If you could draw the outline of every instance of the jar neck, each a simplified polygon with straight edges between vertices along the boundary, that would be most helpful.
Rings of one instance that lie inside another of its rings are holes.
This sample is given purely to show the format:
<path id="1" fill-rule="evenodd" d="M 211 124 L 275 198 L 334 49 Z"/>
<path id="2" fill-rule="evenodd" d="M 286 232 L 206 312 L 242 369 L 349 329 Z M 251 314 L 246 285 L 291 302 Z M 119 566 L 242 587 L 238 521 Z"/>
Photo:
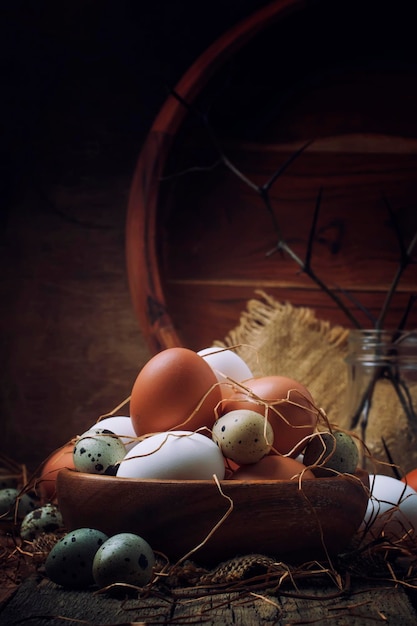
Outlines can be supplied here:
<path id="1" fill-rule="evenodd" d="M 365 330 L 352 330 L 349 335 L 348 342 L 348 355 L 346 359 L 348 363 L 360 362 L 378 364 L 399 363 L 417 368 L 417 330 L 408 331 L 388 330 L 379 330 L 367 329 Z"/>

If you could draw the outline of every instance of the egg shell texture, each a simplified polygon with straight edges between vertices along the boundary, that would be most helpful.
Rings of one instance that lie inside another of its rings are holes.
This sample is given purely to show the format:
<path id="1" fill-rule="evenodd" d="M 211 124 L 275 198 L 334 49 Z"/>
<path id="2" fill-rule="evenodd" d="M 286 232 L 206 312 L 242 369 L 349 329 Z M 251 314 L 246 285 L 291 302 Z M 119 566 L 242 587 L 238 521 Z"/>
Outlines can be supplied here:
<path id="1" fill-rule="evenodd" d="M 54 582 L 59 585 L 66 587 L 85 588 L 94 584 L 94 579 L 92 571 L 94 557 L 98 549 L 108 540 L 108 536 L 104 533 L 98 530 L 89 528 L 80 528 L 74 530 L 66 535 L 58 541 L 49 553 L 45 562 L 45 568 L 47 576 Z"/>
<path id="2" fill-rule="evenodd" d="M 42 533 L 51 533 L 56 531 L 63 527 L 63 521 L 62 516 L 57 506 L 51 503 L 49 503 L 37 508 L 30 512 L 23 518 L 20 530 L 20 535 L 23 540 L 32 540 Z"/>
<path id="3" fill-rule="evenodd" d="M 317 477 L 330 476 L 336 473 L 354 473 L 357 467 L 359 460 L 359 451 L 354 439 L 347 433 L 336 431 L 332 433 L 324 432 L 314 435 L 307 444 L 304 455 L 304 464 L 308 466 L 318 465 L 317 467 L 313 467 L 312 470 Z"/>
<path id="4" fill-rule="evenodd" d="M 297 381 L 287 377 L 275 375 L 254 378 L 244 382 L 245 389 L 239 388 L 222 404 L 221 414 L 240 409 L 249 409 L 266 416 L 274 431 L 274 448 L 281 454 L 289 454 L 293 457 L 297 456 L 305 445 L 300 442 L 305 438 L 312 434 L 317 421 L 317 412 L 312 396 L 306 387 Z"/>
<path id="5" fill-rule="evenodd" d="M 140 435 L 171 430 L 185 429 L 193 431 L 203 427 L 211 428 L 215 420 L 215 408 L 221 399 L 221 390 L 213 370 L 203 358 L 190 349 L 177 347 L 165 349 L 150 359 L 138 374 L 131 392 L 130 407 L 130 414 L 136 434 Z"/>
<path id="6" fill-rule="evenodd" d="M 13 520 L 15 516 L 19 519 L 23 519 L 28 513 L 36 508 L 37 504 L 36 500 L 26 493 L 21 494 L 19 490 L 15 488 L 6 488 L 0 490 L 0 513 L 2 519 Z"/>
<path id="7" fill-rule="evenodd" d="M 102 419 L 91 425 L 89 430 L 93 430 L 95 428 L 99 428 L 108 430 L 116 435 L 121 440 L 125 447 L 126 451 L 130 450 L 137 442 L 137 438 L 130 416 L 111 416 Z"/>
<path id="8" fill-rule="evenodd" d="M 386 537 L 395 541 L 401 538 L 407 533 L 416 540 L 417 536 L 417 493 L 414 489 L 393 477 L 375 474 L 369 474 L 370 496 L 366 512 L 360 530 L 368 532 L 373 537 L 377 538 L 381 530 Z"/>
<path id="9" fill-rule="evenodd" d="M 56 480 L 58 472 L 63 468 L 75 469 L 73 457 L 74 443 L 70 442 L 52 452 L 45 461 L 41 469 L 39 478 L 37 479 L 36 486 L 43 501 L 50 500 L 54 500 L 56 497 Z"/>
<path id="10" fill-rule="evenodd" d="M 252 378 L 253 375 L 249 367 L 241 357 L 231 350 L 218 347 L 212 347 L 201 350 L 197 353 L 208 363 L 213 370 L 219 382 L 225 383 L 229 377 L 231 381 L 240 382 Z"/>
<path id="11" fill-rule="evenodd" d="M 270 480 L 297 480 L 300 476 L 302 480 L 311 479 L 315 479 L 313 472 L 307 468 L 303 463 L 293 458 L 279 455 L 269 455 L 262 458 L 261 460 L 254 464 L 239 467 L 233 474 L 230 479 L 235 480 L 261 481 Z"/>
<path id="12" fill-rule="evenodd" d="M 155 564 L 155 556 L 152 549 L 146 540 L 138 535 L 131 533 L 119 533 L 109 538 L 99 549 L 95 555 L 92 568 L 94 579 L 97 585 L 102 588 L 117 583 L 125 583 L 140 586 L 147 584 L 152 579 L 153 568 Z"/>
<path id="13" fill-rule="evenodd" d="M 110 431 L 100 428 L 96 428 L 85 432 L 79 437 L 74 446 L 73 459 L 75 467 L 78 471 L 99 474 L 104 474 L 108 472 L 122 460 L 126 453 L 125 447 L 119 438 Z"/>
<path id="14" fill-rule="evenodd" d="M 128 452 L 118 468 L 117 477 L 162 479 L 201 480 L 211 480 L 214 473 L 220 480 L 224 478 L 225 471 L 224 458 L 219 448 L 212 440 L 205 436 L 191 431 L 172 431 L 153 435 L 145 439 Z"/>
<path id="15" fill-rule="evenodd" d="M 401 480 L 415 490 L 417 490 L 417 469 L 411 469 Z"/>
<path id="16" fill-rule="evenodd" d="M 270 451 L 274 438 L 274 434 L 271 426 L 262 415 L 254 411 L 242 409 L 229 412 L 221 417 L 214 423 L 212 435 L 213 439 L 219 446 L 224 456 L 239 464 L 250 463 L 255 463 L 258 461 Z"/>

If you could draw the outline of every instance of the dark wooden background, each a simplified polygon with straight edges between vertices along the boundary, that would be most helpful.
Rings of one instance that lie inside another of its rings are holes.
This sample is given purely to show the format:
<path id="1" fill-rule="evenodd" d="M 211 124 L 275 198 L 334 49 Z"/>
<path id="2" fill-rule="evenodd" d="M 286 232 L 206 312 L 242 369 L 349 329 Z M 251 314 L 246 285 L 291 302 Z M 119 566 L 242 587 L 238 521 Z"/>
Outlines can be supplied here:
<path id="1" fill-rule="evenodd" d="M 125 214 L 131 178 L 145 135 L 168 92 L 195 58 L 223 31 L 267 1 L 254 0 L 213 0 L 205 6 L 191 0 L 139 2 L 132 0 L 76 0 L 60 2 L 26 1 L 3 4 L 0 22 L 3 66 L 2 89 L 1 268 L 0 452 L 34 469 L 53 449 L 90 426 L 100 414 L 110 411 L 128 396 L 137 371 L 150 355 L 132 309 L 125 267 Z"/>

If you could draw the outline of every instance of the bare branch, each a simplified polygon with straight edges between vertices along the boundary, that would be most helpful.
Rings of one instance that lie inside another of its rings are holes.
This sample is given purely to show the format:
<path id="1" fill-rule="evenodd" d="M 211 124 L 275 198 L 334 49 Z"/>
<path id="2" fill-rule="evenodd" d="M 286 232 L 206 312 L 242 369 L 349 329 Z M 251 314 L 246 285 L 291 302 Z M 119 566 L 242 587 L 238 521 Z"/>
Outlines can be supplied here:
<path id="1" fill-rule="evenodd" d="M 258 193 L 261 193 L 261 189 L 241 172 L 229 159 L 222 151 L 221 153 L 221 157 L 224 164 L 239 178 L 246 184 Z"/>
<path id="2" fill-rule="evenodd" d="M 398 326 L 398 330 L 400 331 L 404 329 L 407 322 L 408 317 L 412 309 L 417 301 L 417 294 L 411 294 L 408 301 L 405 309 L 401 318 L 400 322 Z"/>
<path id="3" fill-rule="evenodd" d="M 379 329 L 383 328 L 385 320 L 391 301 L 395 293 L 401 278 L 404 272 L 412 260 L 412 254 L 417 242 L 417 231 L 416 231 L 408 247 L 405 252 L 405 255 L 401 255 L 400 262 L 393 280 L 388 291 L 378 319 L 376 323 L 376 329 Z"/>
<path id="4" fill-rule="evenodd" d="M 397 238 L 400 250 L 401 260 L 404 261 L 407 255 L 406 247 L 401 232 L 397 218 L 394 212 L 390 203 L 383 193 L 383 200 L 388 211 L 391 225 L 392 225 Z"/>
<path id="5" fill-rule="evenodd" d="M 313 215 L 312 225 L 310 230 L 309 237 L 307 245 L 306 257 L 305 262 L 306 271 L 311 269 L 311 261 L 315 236 L 319 213 L 321 205 L 322 192 L 322 188 L 320 186 L 316 201 L 315 209 Z"/>
<path id="6" fill-rule="evenodd" d="M 278 168 L 266 183 L 262 187 L 264 191 L 269 191 L 269 190 L 275 182 L 294 161 L 305 151 L 307 147 L 311 145 L 314 141 L 312 138 L 297 150 L 291 154 L 289 158 Z"/>

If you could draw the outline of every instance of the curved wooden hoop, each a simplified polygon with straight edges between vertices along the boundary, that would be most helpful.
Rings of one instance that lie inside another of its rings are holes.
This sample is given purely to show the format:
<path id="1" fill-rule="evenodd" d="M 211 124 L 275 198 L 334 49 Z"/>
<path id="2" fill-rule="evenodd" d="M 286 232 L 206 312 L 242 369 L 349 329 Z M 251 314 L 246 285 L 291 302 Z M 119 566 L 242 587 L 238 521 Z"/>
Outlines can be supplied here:
<path id="1" fill-rule="evenodd" d="M 133 306 L 145 339 L 153 353 L 165 348 L 181 345 L 181 341 L 175 329 L 167 309 L 161 281 L 157 271 L 158 266 L 157 239 L 157 212 L 159 196 L 159 182 L 175 136 L 189 112 L 174 96 L 170 95 L 159 112 L 147 136 L 136 167 L 129 195 L 126 226 L 126 256 L 129 285 Z M 309 3 L 305 0 L 276 0 L 244 20 L 228 31 L 216 41 L 195 61 L 177 84 L 175 90 L 180 97 L 187 102 L 192 103 L 219 67 L 266 27 L 290 14 L 303 8 Z"/>

